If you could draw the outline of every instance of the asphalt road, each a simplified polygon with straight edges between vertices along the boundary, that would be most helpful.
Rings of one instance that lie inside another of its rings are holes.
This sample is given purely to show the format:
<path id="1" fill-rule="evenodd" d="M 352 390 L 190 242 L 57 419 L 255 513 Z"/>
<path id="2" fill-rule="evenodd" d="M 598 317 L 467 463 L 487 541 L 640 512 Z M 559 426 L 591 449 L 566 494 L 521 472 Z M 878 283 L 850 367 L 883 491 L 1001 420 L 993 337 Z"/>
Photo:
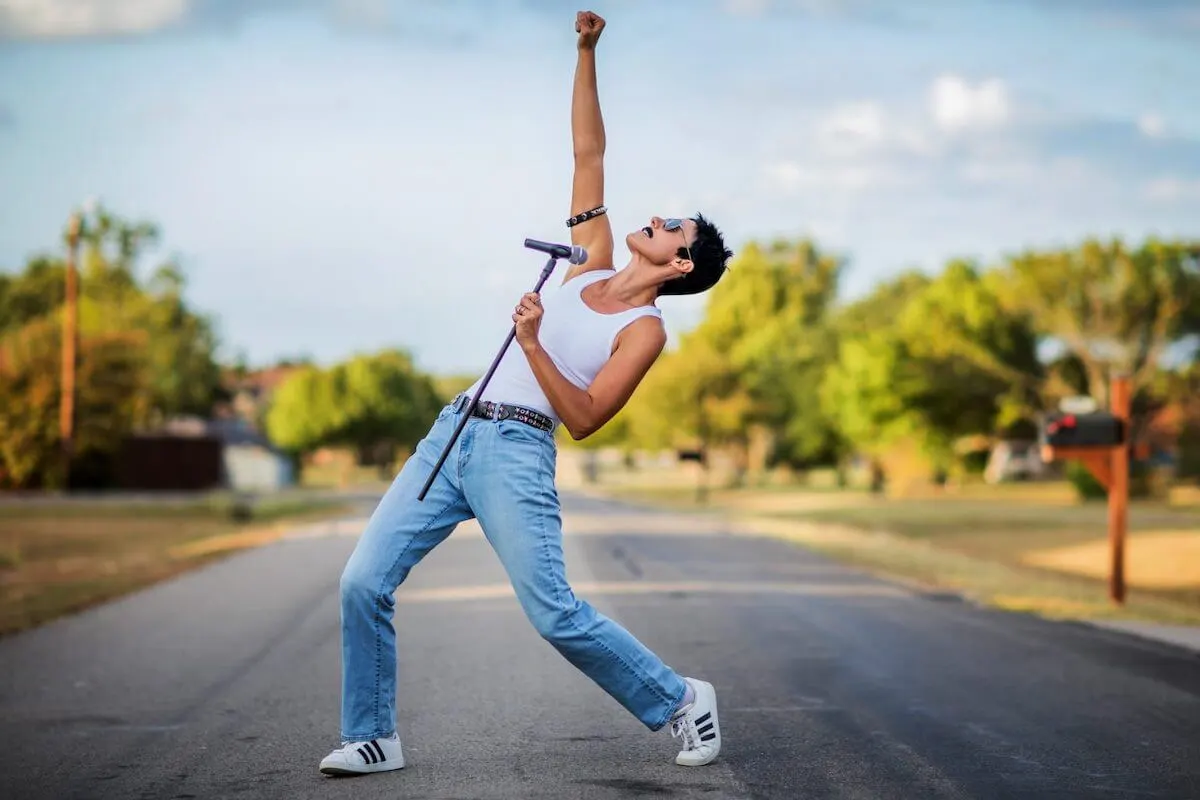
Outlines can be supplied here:
<path id="1" fill-rule="evenodd" d="M 725 749 L 716 764 L 694 770 L 673 765 L 674 741 L 666 731 L 651 734 L 540 640 L 520 612 L 494 556 L 474 525 L 464 525 L 418 567 L 399 593 L 401 733 L 409 766 L 399 772 L 336 780 L 317 773 L 318 762 L 337 742 L 339 668 L 337 581 L 359 526 L 318 527 L 26 634 L 0 640 L 0 798 L 362 798 L 488 799 L 659 798 L 1200 798 L 1200 658 L 1181 651 L 1081 625 L 1054 624 L 918 594 L 845 569 L 782 542 L 729 535 L 717 521 L 645 512 L 591 500 L 567 500 L 568 572 L 577 592 L 623 623 L 680 671 L 712 681 L 718 690 Z"/>

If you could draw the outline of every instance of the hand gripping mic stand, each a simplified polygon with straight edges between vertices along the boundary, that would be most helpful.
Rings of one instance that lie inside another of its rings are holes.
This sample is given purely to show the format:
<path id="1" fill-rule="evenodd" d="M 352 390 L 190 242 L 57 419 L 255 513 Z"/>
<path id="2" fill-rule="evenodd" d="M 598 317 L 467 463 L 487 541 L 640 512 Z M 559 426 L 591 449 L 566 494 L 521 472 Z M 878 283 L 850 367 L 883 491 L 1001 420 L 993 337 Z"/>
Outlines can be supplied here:
<path id="1" fill-rule="evenodd" d="M 505 352 L 515 337 L 516 325 L 514 324 L 501 348 L 481 382 L 479 387 L 438 459 L 418 497 L 418 501 L 423 501 L 428 491 L 444 464 L 452 448 L 471 416 Z M 568 248 L 561 245 L 551 245 L 526 239 L 526 247 L 549 252 L 550 256 L 543 269 L 536 285 L 532 291 L 538 293 L 553 271 L 559 258 L 568 257 L 573 264 L 583 264 L 586 260 L 586 251 L 577 246 Z"/>

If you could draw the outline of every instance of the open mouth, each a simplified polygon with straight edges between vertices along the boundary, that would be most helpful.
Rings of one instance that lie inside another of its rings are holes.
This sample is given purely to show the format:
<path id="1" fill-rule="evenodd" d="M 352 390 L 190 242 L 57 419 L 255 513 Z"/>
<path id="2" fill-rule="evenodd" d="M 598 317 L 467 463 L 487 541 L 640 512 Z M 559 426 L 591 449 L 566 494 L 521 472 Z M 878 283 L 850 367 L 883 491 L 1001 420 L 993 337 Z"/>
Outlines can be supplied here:
<path id="1" fill-rule="evenodd" d="M 650 226 L 646 226 L 641 229 L 649 238 L 653 238 L 653 230 Z"/>

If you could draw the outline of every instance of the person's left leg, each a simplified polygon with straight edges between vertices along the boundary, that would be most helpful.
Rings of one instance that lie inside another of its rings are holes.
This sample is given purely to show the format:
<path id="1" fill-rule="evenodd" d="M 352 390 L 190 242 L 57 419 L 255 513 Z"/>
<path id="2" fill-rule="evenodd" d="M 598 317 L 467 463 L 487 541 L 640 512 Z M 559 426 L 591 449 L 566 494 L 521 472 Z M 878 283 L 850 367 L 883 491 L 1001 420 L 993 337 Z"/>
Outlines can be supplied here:
<path id="1" fill-rule="evenodd" d="M 480 425 L 473 455 L 463 477 L 463 490 L 487 538 L 506 569 L 523 610 L 542 637 L 651 730 L 658 730 L 671 720 L 688 690 L 685 680 L 628 631 L 575 596 L 567 581 L 563 557 L 560 507 L 554 482 L 556 450 L 552 435 L 516 421 L 509 420 Z"/>

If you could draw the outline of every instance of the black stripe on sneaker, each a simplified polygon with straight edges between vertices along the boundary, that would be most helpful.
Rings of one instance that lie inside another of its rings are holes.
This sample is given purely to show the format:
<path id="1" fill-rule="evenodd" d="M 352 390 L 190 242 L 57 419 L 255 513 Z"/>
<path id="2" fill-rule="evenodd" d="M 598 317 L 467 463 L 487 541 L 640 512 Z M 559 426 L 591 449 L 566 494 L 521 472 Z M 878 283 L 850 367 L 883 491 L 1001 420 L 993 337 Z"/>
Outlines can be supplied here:
<path id="1" fill-rule="evenodd" d="M 698 729 L 698 733 L 703 734 L 707 732 L 713 728 L 713 724 L 711 722 L 706 725 Z"/>
<path id="2" fill-rule="evenodd" d="M 711 717 L 711 712 L 707 712 L 696 720 L 696 724 L 700 725 L 707 721 Z"/>
<path id="3" fill-rule="evenodd" d="M 700 739 L 702 742 L 711 740 L 715 739 L 717 735 L 714 733 L 708 733 L 701 736 Z"/>
<path id="4" fill-rule="evenodd" d="M 362 747 L 359 747 L 357 751 L 367 765 L 374 764 L 376 761 L 373 751 L 371 751 L 367 745 Z"/>
<path id="5" fill-rule="evenodd" d="M 377 740 L 372 740 L 369 744 L 374 747 L 374 750 L 378 756 L 378 762 L 382 762 L 386 760 L 386 756 L 385 756 L 383 751 Z"/>

